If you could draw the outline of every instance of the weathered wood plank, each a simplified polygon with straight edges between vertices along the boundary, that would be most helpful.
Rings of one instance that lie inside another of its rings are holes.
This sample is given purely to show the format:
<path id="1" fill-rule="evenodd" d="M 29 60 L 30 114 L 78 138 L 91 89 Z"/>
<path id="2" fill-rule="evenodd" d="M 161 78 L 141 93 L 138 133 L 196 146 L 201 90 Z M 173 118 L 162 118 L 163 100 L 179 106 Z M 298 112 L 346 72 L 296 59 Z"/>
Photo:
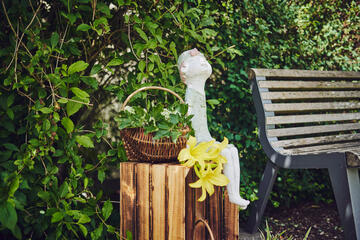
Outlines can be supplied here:
<path id="1" fill-rule="evenodd" d="M 195 222 L 199 219 L 206 219 L 206 206 L 205 202 L 201 202 L 197 201 L 200 197 L 202 192 L 201 188 L 197 188 L 196 190 L 195 188 L 195 197 L 196 201 L 195 202 Z M 193 230 L 195 231 L 194 235 L 194 239 L 206 239 L 206 228 L 204 224 L 198 224 L 196 228 Z"/>
<path id="2" fill-rule="evenodd" d="M 350 150 L 346 151 L 346 155 L 347 165 L 349 167 L 360 167 L 360 157 L 359 159 L 360 154 L 360 150 L 358 149 L 352 149 L 354 150 Z"/>
<path id="3" fill-rule="evenodd" d="M 185 180 L 187 175 L 189 171 L 189 168 L 183 167 L 176 165 L 168 165 L 167 170 L 167 179 L 168 202 L 167 206 L 168 206 L 167 212 L 168 216 L 168 237 L 165 239 L 173 240 L 180 240 L 185 239 L 185 213 L 186 209 L 185 186 Z"/>
<path id="4" fill-rule="evenodd" d="M 268 129 L 267 132 L 267 136 L 270 137 L 279 137 L 290 136 L 303 135 L 319 133 L 325 133 L 336 132 L 345 131 L 356 130 L 360 130 L 360 123 L 348 123 L 344 124 L 333 124 L 316 126 L 298 127 L 286 128 L 272 129 Z"/>
<path id="5" fill-rule="evenodd" d="M 277 124 L 306 123 L 317 122 L 338 121 L 355 120 L 359 120 L 360 118 L 360 113 L 338 113 L 334 114 L 314 114 L 300 115 L 282 116 L 266 117 L 266 124 Z"/>
<path id="6" fill-rule="evenodd" d="M 208 202 L 209 200 L 209 209 L 208 207 L 209 215 L 209 225 L 212 230 L 215 239 L 221 239 L 221 220 L 222 200 L 222 189 L 219 187 L 215 187 L 214 193 L 213 195 L 209 197 Z"/>
<path id="7" fill-rule="evenodd" d="M 283 154 L 289 155 L 296 154 L 303 154 L 320 153 L 324 153 L 324 152 L 328 153 L 335 152 L 345 152 L 354 149 L 359 149 L 360 147 L 360 141 L 355 141 L 357 142 L 344 143 L 330 144 L 314 146 L 306 147 L 295 148 L 291 149 L 287 149 L 281 150 L 282 155 Z"/>
<path id="8" fill-rule="evenodd" d="M 264 104 L 264 110 L 270 112 L 295 112 L 320 110 L 324 111 L 329 110 L 356 109 L 360 109 L 360 102 L 352 102 L 348 101 L 350 102 L 322 102 L 300 103 L 282 103 Z"/>
<path id="9" fill-rule="evenodd" d="M 287 140 L 283 140 L 271 142 L 272 146 L 275 147 L 282 147 L 286 148 L 287 147 L 304 146 L 314 144 L 324 144 L 329 143 L 329 144 L 338 142 L 343 141 L 349 141 L 356 140 L 360 139 L 360 133 L 355 133 L 357 134 L 346 134 L 338 135 L 324 136 L 318 137 L 300 138 Z"/>
<path id="10" fill-rule="evenodd" d="M 297 100 L 306 99 L 343 99 L 350 98 L 348 99 L 356 98 L 360 98 L 360 91 L 296 91 L 294 92 L 261 92 L 261 95 L 262 99 L 271 100 L 287 100 L 289 99 L 294 100 L 299 99 Z"/>
<path id="11" fill-rule="evenodd" d="M 360 82 L 338 81 L 286 81 L 267 80 L 265 81 L 258 81 L 259 86 L 260 88 L 279 89 L 359 89 L 360 87 Z"/>
<path id="12" fill-rule="evenodd" d="M 331 78 L 335 79 L 338 78 L 359 79 L 360 77 L 360 72 L 354 72 L 346 71 L 348 72 L 338 71 L 321 71 L 305 70 L 283 69 L 250 69 L 249 74 L 249 79 L 253 79 L 255 76 L 274 77 L 280 77 L 287 78 L 285 77 L 296 78 Z"/>
<path id="13" fill-rule="evenodd" d="M 149 180 L 150 172 L 150 164 L 144 163 L 138 163 L 136 167 L 137 167 L 137 189 L 136 193 L 137 197 L 137 209 L 138 209 L 136 217 L 137 219 L 137 239 L 143 239 L 145 240 L 150 239 L 150 182 L 150 178 Z"/>
<path id="14" fill-rule="evenodd" d="M 234 204 L 229 202 L 227 191 L 225 189 L 224 204 L 224 223 L 225 229 L 224 233 L 225 233 L 224 239 L 228 240 L 232 240 L 239 239 L 239 213 L 237 205 Z"/>
<path id="15" fill-rule="evenodd" d="M 133 234 L 134 240 L 136 236 L 136 224 L 134 216 L 136 216 L 136 181 L 135 164 L 133 163 L 128 162 L 120 164 L 120 232 L 121 236 L 126 237 L 126 232 L 129 231 Z"/>
<path id="16" fill-rule="evenodd" d="M 165 228 L 166 224 L 165 219 L 166 219 L 165 204 L 165 197 L 166 167 L 162 164 L 151 164 L 152 188 L 152 193 L 151 191 L 152 197 L 151 196 L 152 202 L 151 201 L 152 210 L 152 240 L 161 239 L 165 239 Z"/>
<path id="17" fill-rule="evenodd" d="M 195 189 L 191 188 L 188 184 L 195 182 L 195 173 L 193 169 L 191 169 L 188 174 L 186 178 L 186 199 L 187 207 L 185 215 L 186 227 L 186 239 L 191 240 L 192 240 L 193 230 L 194 230 L 195 218 L 195 207 L 191 207 L 196 205 L 195 204 L 195 200 L 196 202 L 195 195 Z"/>

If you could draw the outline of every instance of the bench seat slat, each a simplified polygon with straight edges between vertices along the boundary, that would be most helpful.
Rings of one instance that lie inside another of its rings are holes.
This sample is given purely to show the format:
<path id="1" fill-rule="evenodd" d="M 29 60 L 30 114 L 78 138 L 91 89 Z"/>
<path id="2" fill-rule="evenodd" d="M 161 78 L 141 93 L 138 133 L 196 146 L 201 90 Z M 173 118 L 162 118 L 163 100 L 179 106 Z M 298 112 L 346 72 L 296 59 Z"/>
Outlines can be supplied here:
<path id="1" fill-rule="evenodd" d="M 302 115 L 280 116 L 274 116 L 266 117 L 266 124 L 283 124 L 302 123 L 320 122 L 333 121 L 338 121 L 355 120 L 359 120 L 360 118 L 360 113 L 336 113 L 332 114 L 312 114 Z"/>
<path id="2" fill-rule="evenodd" d="M 334 99 L 338 98 L 342 99 L 351 98 L 360 98 L 360 91 L 297 91 L 293 92 L 261 92 L 262 99 L 267 100 L 287 100 L 289 99 L 293 100 L 300 99 L 298 100 L 305 99 Z"/>
<path id="3" fill-rule="evenodd" d="M 332 81 L 334 82 L 328 81 L 286 81 L 288 80 L 281 81 L 267 80 L 265 81 L 258 81 L 259 85 L 260 88 L 279 89 L 359 89 L 360 87 L 360 82 L 337 81 Z"/>
<path id="4" fill-rule="evenodd" d="M 326 133 L 343 131 L 356 130 L 360 130 L 360 123 L 348 123 L 346 124 L 337 124 L 323 125 L 317 126 L 295 127 L 290 128 L 268 129 L 267 132 L 267 136 L 270 137 L 277 137 L 292 136 L 303 135 L 319 133 Z"/>
<path id="5" fill-rule="evenodd" d="M 343 141 L 359 140 L 360 138 L 360 133 L 357 133 L 353 134 L 345 134 L 339 135 L 323 136 L 319 137 L 299 138 L 295 139 L 285 140 L 276 141 L 271 143 L 273 147 L 282 147 L 286 148 L 287 147 L 304 146 L 314 144 L 322 144 L 329 143 L 329 144 L 338 142 Z"/>
<path id="6" fill-rule="evenodd" d="M 356 150 L 360 148 L 360 143 L 358 140 L 357 142 L 343 143 L 331 144 L 314 146 L 288 149 L 281 150 L 281 153 L 284 154 L 288 155 L 295 154 L 308 154 L 313 153 L 334 152 L 347 152 L 352 150 Z"/>
<path id="7" fill-rule="evenodd" d="M 315 110 L 332 110 L 353 109 L 360 109 L 360 102 L 313 102 L 311 103 L 280 103 L 268 104 L 264 104 L 264 109 L 265 111 L 274 112 L 297 112 Z"/>

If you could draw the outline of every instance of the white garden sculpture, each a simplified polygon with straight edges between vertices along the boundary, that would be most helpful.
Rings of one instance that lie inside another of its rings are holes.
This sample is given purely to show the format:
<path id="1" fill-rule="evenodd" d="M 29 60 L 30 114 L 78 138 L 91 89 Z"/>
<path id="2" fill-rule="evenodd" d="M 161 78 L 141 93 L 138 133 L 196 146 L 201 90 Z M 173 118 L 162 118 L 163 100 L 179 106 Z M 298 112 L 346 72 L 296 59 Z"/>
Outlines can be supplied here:
<path id="1" fill-rule="evenodd" d="M 211 66 L 202 54 L 195 48 L 184 52 L 179 56 L 178 65 L 181 79 L 187 86 L 185 100 L 189 108 L 188 113 L 193 115 L 192 122 L 192 126 L 195 132 L 195 136 L 198 142 L 210 141 L 213 140 L 208 129 L 206 110 L 206 100 L 204 88 L 206 80 L 210 77 L 212 70 Z M 220 153 L 228 160 L 224 167 L 224 174 L 230 181 L 227 187 L 230 202 L 239 205 L 239 208 L 246 209 L 249 203 L 249 201 L 242 198 L 239 193 L 240 183 L 240 168 L 238 150 L 234 145 L 230 144 Z"/>

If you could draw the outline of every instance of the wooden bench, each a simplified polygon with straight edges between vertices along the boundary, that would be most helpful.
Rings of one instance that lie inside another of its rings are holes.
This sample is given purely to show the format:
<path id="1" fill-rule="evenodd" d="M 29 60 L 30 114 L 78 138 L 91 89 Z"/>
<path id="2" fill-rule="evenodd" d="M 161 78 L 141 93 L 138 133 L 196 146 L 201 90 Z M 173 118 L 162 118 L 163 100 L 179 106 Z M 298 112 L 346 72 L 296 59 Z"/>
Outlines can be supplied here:
<path id="1" fill-rule="evenodd" d="M 252 233 L 257 231 L 260 223 L 279 168 L 298 169 L 324 168 L 328 169 L 336 201 L 340 219 L 344 229 L 345 239 L 360 239 L 360 187 L 358 170 L 360 166 L 360 72 L 325 71 L 288 70 L 251 69 L 249 74 L 254 102 L 257 114 L 260 141 L 267 156 L 269 158 L 260 184 L 258 193 L 259 199 L 253 204 L 247 226 L 247 230 Z"/>

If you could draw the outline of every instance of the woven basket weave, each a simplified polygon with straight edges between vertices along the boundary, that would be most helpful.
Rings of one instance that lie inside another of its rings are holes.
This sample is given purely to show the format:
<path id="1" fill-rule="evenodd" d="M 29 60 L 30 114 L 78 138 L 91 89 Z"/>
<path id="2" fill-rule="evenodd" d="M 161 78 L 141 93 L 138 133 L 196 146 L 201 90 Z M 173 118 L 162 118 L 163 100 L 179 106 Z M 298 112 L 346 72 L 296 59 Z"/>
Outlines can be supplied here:
<path id="1" fill-rule="evenodd" d="M 177 157 L 181 149 L 185 148 L 187 139 L 184 136 L 188 132 L 189 130 L 188 128 L 183 131 L 183 137 L 181 135 L 174 144 L 170 138 L 164 138 L 156 140 L 153 139 L 153 133 L 145 134 L 143 128 L 127 128 L 120 131 L 120 135 L 124 144 L 125 149 L 127 157 L 129 161 L 144 162 L 158 163 L 167 162 L 172 162 L 177 160 Z M 178 98 L 182 104 L 184 101 L 179 95 L 172 91 L 166 88 L 155 86 L 151 86 L 147 87 L 144 87 L 137 90 L 130 94 L 124 102 L 121 109 L 123 111 L 130 100 L 134 95 L 141 91 L 153 89 L 163 90 L 168 92 L 172 94 Z"/>

